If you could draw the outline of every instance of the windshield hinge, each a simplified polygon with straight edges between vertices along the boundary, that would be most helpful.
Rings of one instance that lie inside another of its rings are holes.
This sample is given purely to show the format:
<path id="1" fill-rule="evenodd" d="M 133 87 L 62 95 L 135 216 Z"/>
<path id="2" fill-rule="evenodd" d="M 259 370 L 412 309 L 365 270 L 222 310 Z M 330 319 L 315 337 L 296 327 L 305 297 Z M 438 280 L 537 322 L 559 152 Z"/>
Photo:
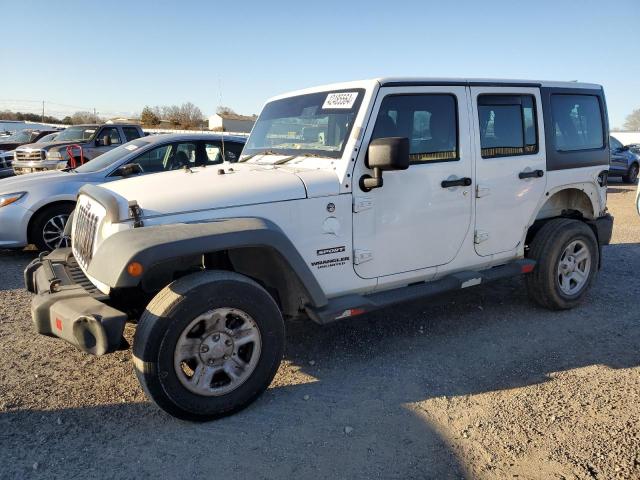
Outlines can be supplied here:
<path id="1" fill-rule="evenodd" d="M 489 233 L 485 231 L 477 230 L 475 232 L 474 238 L 474 242 L 475 244 L 479 244 L 489 239 Z"/>
<path id="2" fill-rule="evenodd" d="M 144 226 L 142 219 L 142 211 L 141 209 L 135 200 L 133 200 L 128 202 L 129 217 L 134 220 L 133 224 L 134 228 L 138 228 Z"/>
<path id="3" fill-rule="evenodd" d="M 489 195 L 490 193 L 490 189 L 487 187 L 483 187 L 479 185 L 477 185 L 476 190 L 476 198 L 481 198 Z"/>
<path id="4" fill-rule="evenodd" d="M 373 199 L 370 197 L 354 197 L 353 212 L 356 213 L 364 211 L 373 208 Z"/>

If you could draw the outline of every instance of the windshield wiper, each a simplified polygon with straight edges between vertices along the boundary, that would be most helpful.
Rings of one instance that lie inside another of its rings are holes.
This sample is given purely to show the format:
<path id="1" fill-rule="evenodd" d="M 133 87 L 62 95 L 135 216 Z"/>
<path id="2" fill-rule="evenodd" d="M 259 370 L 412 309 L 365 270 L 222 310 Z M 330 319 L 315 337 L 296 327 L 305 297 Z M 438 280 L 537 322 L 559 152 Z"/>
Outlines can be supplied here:
<path id="1" fill-rule="evenodd" d="M 272 165 L 279 165 L 284 164 L 298 157 L 321 157 L 323 156 L 315 153 L 303 153 L 305 154 L 293 155 L 277 161 Z"/>
<path id="2" fill-rule="evenodd" d="M 254 157 L 260 155 L 281 155 L 281 153 L 271 150 L 263 150 L 251 154 L 239 160 L 238 162 L 245 162 Z"/>

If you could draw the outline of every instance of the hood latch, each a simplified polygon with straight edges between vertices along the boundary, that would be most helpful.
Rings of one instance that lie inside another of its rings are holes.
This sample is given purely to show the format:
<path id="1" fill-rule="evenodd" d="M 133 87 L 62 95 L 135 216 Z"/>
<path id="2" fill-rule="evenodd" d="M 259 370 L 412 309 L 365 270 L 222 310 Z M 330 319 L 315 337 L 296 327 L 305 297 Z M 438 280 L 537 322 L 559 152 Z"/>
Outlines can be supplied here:
<path id="1" fill-rule="evenodd" d="M 138 205 L 136 200 L 133 200 L 128 203 L 129 216 L 134 222 L 133 224 L 134 228 L 137 228 L 145 226 L 142 220 L 142 210 Z"/>

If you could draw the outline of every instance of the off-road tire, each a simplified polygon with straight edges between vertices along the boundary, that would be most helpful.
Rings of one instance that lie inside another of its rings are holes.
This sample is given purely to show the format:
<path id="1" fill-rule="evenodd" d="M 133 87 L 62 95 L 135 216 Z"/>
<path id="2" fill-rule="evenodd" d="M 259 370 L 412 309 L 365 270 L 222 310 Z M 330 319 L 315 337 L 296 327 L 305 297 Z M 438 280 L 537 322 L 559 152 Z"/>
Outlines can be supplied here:
<path id="1" fill-rule="evenodd" d="M 277 304 L 264 288 L 249 278 L 233 272 L 219 271 L 209 271 L 192 274 L 174 281 L 158 293 L 147 307 L 138 324 L 133 346 L 134 364 L 137 376 L 147 396 L 166 412 L 178 418 L 194 421 L 205 421 L 229 415 L 246 407 L 267 389 L 276 373 L 283 355 L 285 339 L 284 321 Z M 245 382 L 227 394 L 220 396 L 204 396 L 189 391 L 180 381 L 174 367 L 174 351 L 181 334 L 193 319 L 206 312 L 218 308 L 234 308 L 242 310 L 252 317 L 258 327 L 262 341 L 260 354 L 257 365 Z"/>
<path id="2" fill-rule="evenodd" d="M 44 237 L 44 227 L 50 220 L 56 217 L 64 216 L 68 217 L 75 208 L 74 204 L 68 203 L 70 204 L 59 204 L 50 206 L 45 208 L 36 214 L 31 222 L 28 234 L 30 242 L 34 244 L 39 251 L 50 251 L 56 248 L 55 246 L 47 244 Z"/>
<path id="3" fill-rule="evenodd" d="M 626 175 L 622 175 L 624 176 L 622 178 L 625 183 L 636 184 L 638 180 L 639 167 L 638 164 L 634 163 L 629 167 L 629 169 Z"/>
<path id="4" fill-rule="evenodd" d="M 590 227 L 582 221 L 563 218 L 549 220 L 536 234 L 530 244 L 527 257 L 537 262 L 533 271 L 525 276 L 525 283 L 530 299 L 543 307 L 554 310 L 561 310 L 573 308 L 581 302 L 593 281 L 596 275 L 599 263 L 599 246 L 594 233 Z M 573 295 L 567 295 L 561 290 L 558 275 L 558 267 L 561 256 L 567 246 L 575 240 L 580 240 L 588 247 L 591 264 L 587 280 L 581 290 Z"/>

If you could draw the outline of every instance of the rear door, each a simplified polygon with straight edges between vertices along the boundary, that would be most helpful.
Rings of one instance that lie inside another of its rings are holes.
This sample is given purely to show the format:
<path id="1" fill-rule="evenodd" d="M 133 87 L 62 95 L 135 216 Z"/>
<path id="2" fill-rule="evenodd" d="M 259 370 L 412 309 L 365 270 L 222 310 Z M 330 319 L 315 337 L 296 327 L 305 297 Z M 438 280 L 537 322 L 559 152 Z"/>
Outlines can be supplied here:
<path id="1" fill-rule="evenodd" d="M 546 168 L 543 121 L 540 93 L 538 88 L 493 87 L 471 87 L 475 139 L 476 163 L 476 213 L 474 243 L 477 255 L 486 256 L 518 249 L 528 223 L 545 191 L 546 185 Z"/>

